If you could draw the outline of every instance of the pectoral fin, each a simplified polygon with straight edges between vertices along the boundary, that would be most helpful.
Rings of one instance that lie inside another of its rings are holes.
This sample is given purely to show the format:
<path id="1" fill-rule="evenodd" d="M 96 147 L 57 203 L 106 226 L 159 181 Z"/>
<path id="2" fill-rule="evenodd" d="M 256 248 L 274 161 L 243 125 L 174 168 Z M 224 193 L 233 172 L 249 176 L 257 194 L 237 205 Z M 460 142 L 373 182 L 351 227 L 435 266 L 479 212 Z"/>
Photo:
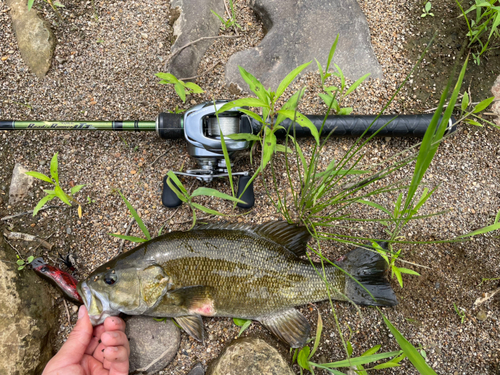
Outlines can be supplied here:
<path id="1" fill-rule="evenodd" d="M 310 325 L 306 319 L 301 313 L 294 309 L 290 309 L 288 310 L 259 319 L 259 321 L 278 337 L 289 344 L 293 348 L 303 347 L 306 343 L 310 332 Z"/>
<path id="2" fill-rule="evenodd" d="M 197 340 L 203 343 L 204 339 L 204 329 L 202 320 L 201 316 L 197 315 L 191 315 L 193 316 L 188 316 L 174 317 L 175 321 L 191 336 Z"/>
<path id="3" fill-rule="evenodd" d="M 192 314 L 196 314 L 206 316 L 214 316 L 216 312 L 215 310 L 210 287 L 200 286 L 191 286 L 189 287 L 179 288 L 170 292 L 168 292 L 167 297 L 172 299 L 178 306 L 182 306 L 187 311 Z"/>

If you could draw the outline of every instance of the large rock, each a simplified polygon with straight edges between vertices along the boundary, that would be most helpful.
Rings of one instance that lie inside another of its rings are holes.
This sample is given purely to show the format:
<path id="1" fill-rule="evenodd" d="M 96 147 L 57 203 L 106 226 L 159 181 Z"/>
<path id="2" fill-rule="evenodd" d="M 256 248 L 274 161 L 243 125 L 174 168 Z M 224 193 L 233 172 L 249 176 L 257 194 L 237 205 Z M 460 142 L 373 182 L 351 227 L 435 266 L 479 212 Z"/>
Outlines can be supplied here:
<path id="1" fill-rule="evenodd" d="M 28 193 L 30 188 L 33 184 L 34 178 L 24 173 L 29 171 L 20 164 L 16 162 L 13 172 L 9 192 L 9 204 L 14 204 L 24 199 Z"/>
<path id="2" fill-rule="evenodd" d="M 27 269 L 18 272 L 16 262 L 16 256 L 13 250 L 4 245 L 3 230 L 0 227 L 0 375 L 37 375 L 41 373 L 46 364 L 53 354 L 53 342 L 57 329 L 57 316 L 53 304 L 53 299 L 35 273 Z"/>
<path id="3" fill-rule="evenodd" d="M 247 85 L 241 77 L 238 68 L 239 64 L 261 81 L 266 88 L 270 87 L 275 90 L 283 78 L 296 67 L 316 58 L 325 67 L 330 48 L 339 33 L 339 40 L 333 61 L 338 64 L 347 78 L 354 80 L 369 72 L 372 78 L 382 78 L 382 70 L 374 54 L 371 44 L 369 30 L 365 17 L 356 0 L 251 0 L 250 4 L 262 19 L 268 33 L 257 47 L 237 53 L 230 58 L 226 66 L 226 80 L 228 84 L 235 83 L 242 89 L 247 90 Z M 313 62 L 304 72 L 317 70 L 317 65 Z"/>
<path id="4" fill-rule="evenodd" d="M 179 78 L 187 78 L 195 76 L 200 62 L 207 49 L 213 44 L 214 39 L 196 41 L 203 37 L 208 37 L 217 36 L 221 25 L 220 20 L 210 11 L 212 10 L 220 15 L 224 15 L 224 5 L 223 0 L 171 0 L 171 7 L 172 11 L 180 15 L 174 23 L 174 34 L 177 38 L 171 49 L 171 54 L 175 53 L 181 48 L 192 42 L 198 41 L 183 49 L 169 60 L 167 67 L 167 71 Z"/>
<path id="5" fill-rule="evenodd" d="M 224 351 L 215 362 L 210 365 L 207 371 L 206 375 L 259 375 L 263 374 L 272 375 L 294 375 L 287 362 L 287 360 L 282 357 L 278 351 L 263 340 L 258 338 L 245 338 L 233 341 Z"/>
<path id="6" fill-rule="evenodd" d="M 38 78 L 44 77 L 50 67 L 52 58 L 56 43 L 56 40 L 47 22 L 43 21 L 38 14 L 33 8 L 28 11 L 26 0 L 6 0 L 7 5 L 11 8 L 11 14 L 13 26 L 21 55 L 30 70 L 36 74 Z"/>
<path id="7" fill-rule="evenodd" d="M 495 121 L 498 126 L 500 126 L 500 74 L 496 79 L 491 90 L 491 91 L 494 96 L 496 100 L 493 104 L 491 108 L 493 113 L 494 113 L 498 116 L 497 117 Z"/>
<path id="8" fill-rule="evenodd" d="M 138 373 L 151 374 L 163 369 L 175 356 L 179 347 L 180 341 L 180 332 L 170 318 L 165 321 L 159 322 L 150 317 L 142 316 L 134 316 L 126 319 L 126 333 L 130 341 L 130 373 Z"/>

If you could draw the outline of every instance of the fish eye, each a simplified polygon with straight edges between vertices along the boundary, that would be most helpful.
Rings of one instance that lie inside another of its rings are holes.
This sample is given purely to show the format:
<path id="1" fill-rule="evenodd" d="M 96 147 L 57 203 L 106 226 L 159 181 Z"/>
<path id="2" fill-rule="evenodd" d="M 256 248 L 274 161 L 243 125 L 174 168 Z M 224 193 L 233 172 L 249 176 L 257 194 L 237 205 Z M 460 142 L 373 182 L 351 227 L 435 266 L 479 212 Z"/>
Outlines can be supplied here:
<path id="1" fill-rule="evenodd" d="M 113 285 L 117 280 L 117 275 L 113 272 L 112 273 L 108 273 L 104 278 L 104 282 L 109 285 Z"/>

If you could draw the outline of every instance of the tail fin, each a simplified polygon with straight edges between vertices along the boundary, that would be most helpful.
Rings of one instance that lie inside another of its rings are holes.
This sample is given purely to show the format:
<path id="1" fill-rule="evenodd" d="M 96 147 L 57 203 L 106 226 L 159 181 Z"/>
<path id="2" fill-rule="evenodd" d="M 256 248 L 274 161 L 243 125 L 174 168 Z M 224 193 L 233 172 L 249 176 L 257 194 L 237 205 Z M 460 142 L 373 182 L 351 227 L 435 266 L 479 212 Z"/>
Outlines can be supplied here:
<path id="1" fill-rule="evenodd" d="M 349 253 L 337 264 L 352 276 L 346 275 L 345 295 L 353 302 L 360 305 L 387 306 L 393 306 L 397 304 L 397 300 L 394 292 L 387 278 L 387 273 L 388 265 L 381 255 L 375 252 L 362 248 L 357 248 Z M 383 247 L 387 244 L 379 244 Z M 358 282 L 354 281 L 353 276 Z"/>

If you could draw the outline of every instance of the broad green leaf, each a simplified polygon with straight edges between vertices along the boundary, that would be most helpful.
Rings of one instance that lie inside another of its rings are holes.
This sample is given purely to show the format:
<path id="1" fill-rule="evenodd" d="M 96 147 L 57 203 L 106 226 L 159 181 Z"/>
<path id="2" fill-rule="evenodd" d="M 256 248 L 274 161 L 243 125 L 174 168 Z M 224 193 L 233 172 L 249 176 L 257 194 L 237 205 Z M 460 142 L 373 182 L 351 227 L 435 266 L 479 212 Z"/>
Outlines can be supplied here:
<path id="1" fill-rule="evenodd" d="M 396 367 L 400 367 L 401 365 L 397 363 L 389 362 L 385 362 L 387 363 L 384 363 L 374 366 L 373 369 L 383 369 Z"/>
<path id="2" fill-rule="evenodd" d="M 325 71 L 327 73 L 329 69 L 330 65 L 334 55 L 339 38 L 339 34 L 337 34 L 336 38 L 329 52 L 329 54 Z"/>
<path id="3" fill-rule="evenodd" d="M 343 95 L 343 97 L 345 97 L 351 93 L 364 81 L 371 75 L 371 73 L 367 73 L 354 82 L 347 90 Z"/>
<path id="4" fill-rule="evenodd" d="M 25 263 L 25 261 L 23 259 L 19 259 L 15 262 L 19 265 L 24 265 Z"/>
<path id="5" fill-rule="evenodd" d="M 275 100 L 276 100 L 283 94 L 286 89 L 296 77 L 299 74 L 308 66 L 311 64 L 311 61 L 302 65 L 301 65 L 290 72 L 280 83 L 276 92 Z"/>
<path id="6" fill-rule="evenodd" d="M 361 353 L 361 357 L 366 356 L 368 356 L 374 354 L 381 349 L 381 345 L 377 345 L 367 350 L 362 354 Z"/>
<path id="7" fill-rule="evenodd" d="M 173 83 L 174 84 L 179 82 L 179 80 L 173 75 L 169 73 L 160 73 L 162 72 L 154 74 L 159 78 L 165 80 L 169 83 Z"/>
<path id="8" fill-rule="evenodd" d="M 29 256 L 27 259 L 27 263 L 29 264 L 30 263 L 34 260 L 34 256 Z"/>
<path id="9" fill-rule="evenodd" d="M 418 352 L 416 348 L 405 338 L 379 310 L 383 318 L 385 323 L 391 332 L 394 336 L 399 345 L 408 358 L 418 371 L 423 375 L 437 375 L 435 371 L 429 366 Z"/>
<path id="10" fill-rule="evenodd" d="M 497 28 L 500 24 L 500 7 L 494 7 L 497 13 L 496 12 L 496 16 L 491 28 L 490 34 L 488 38 L 490 40 L 493 34 L 497 29 Z"/>
<path id="11" fill-rule="evenodd" d="M 413 270 L 405 268 L 399 267 L 398 268 L 399 272 L 403 273 L 408 274 L 419 276 L 421 275 L 417 272 Z"/>
<path id="12" fill-rule="evenodd" d="M 36 215 L 41 208 L 48 202 L 53 199 L 56 195 L 54 194 L 52 195 L 48 195 L 42 198 L 35 207 L 33 211 L 33 216 L 37 216 Z"/>
<path id="13" fill-rule="evenodd" d="M 484 126 L 480 123 L 474 120 L 469 119 L 465 119 L 464 121 L 469 124 L 474 125 L 479 127 L 483 127 Z"/>
<path id="14" fill-rule="evenodd" d="M 292 120 L 295 120 L 296 123 L 302 127 L 307 127 L 310 131 L 316 142 L 318 146 L 319 144 L 319 134 L 318 130 L 314 124 L 305 116 L 299 112 L 288 110 L 279 110 L 278 113 L 283 115 L 288 118 Z"/>
<path id="15" fill-rule="evenodd" d="M 174 87 L 176 92 L 182 101 L 185 103 L 186 99 L 186 95 L 185 88 L 182 83 L 178 82 L 179 83 L 176 83 Z"/>
<path id="16" fill-rule="evenodd" d="M 172 181 L 184 195 L 188 196 L 188 192 L 187 191 L 181 182 L 178 178 L 173 171 L 168 171 L 167 174 Z"/>
<path id="17" fill-rule="evenodd" d="M 464 111 L 465 111 L 468 106 L 469 102 L 469 96 L 467 92 L 464 92 L 464 93 L 461 104 L 461 110 Z"/>
<path id="18" fill-rule="evenodd" d="M 68 197 L 64 192 L 61 187 L 57 185 L 58 186 L 55 186 L 54 192 L 57 197 L 66 204 L 70 206 L 71 206 L 71 203 Z"/>
<path id="19" fill-rule="evenodd" d="M 34 3 L 34 0 L 28 0 L 28 3 L 27 4 L 28 10 L 32 10 L 31 9 Z"/>
<path id="20" fill-rule="evenodd" d="M 478 113 L 482 111 L 488 107 L 495 99 L 495 97 L 491 97 L 482 101 L 474 107 L 473 112 L 474 113 Z"/>
<path id="21" fill-rule="evenodd" d="M 340 115 L 348 115 L 352 113 L 353 112 L 353 108 L 351 107 L 346 107 L 344 108 L 340 108 L 337 114 Z"/>
<path id="22" fill-rule="evenodd" d="M 217 115 L 218 114 L 236 107 L 244 106 L 253 107 L 265 107 L 269 108 L 268 104 L 261 100 L 262 99 L 254 98 L 241 98 L 243 99 L 238 99 L 225 104 L 217 111 Z"/>
<path id="23" fill-rule="evenodd" d="M 309 370 L 310 369 L 309 364 L 309 359 L 310 349 L 307 345 L 300 350 L 297 358 L 297 362 L 299 366 L 307 370 Z"/>
<path id="24" fill-rule="evenodd" d="M 50 170 L 52 179 L 54 179 L 57 185 L 59 183 L 58 170 L 58 153 L 55 153 L 51 160 L 50 165 Z"/>
<path id="25" fill-rule="evenodd" d="M 247 319 L 233 318 L 233 320 L 234 324 L 240 327 L 244 325 L 247 321 L 250 321 Z"/>
<path id="26" fill-rule="evenodd" d="M 282 107 L 281 110 L 289 110 L 294 111 L 296 110 L 301 99 L 305 91 L 304 89 L 301 89 L 290 97 L 287 101 Z M 275 127 L 279 125 L 286 117 L 283 115 L 278 113 L 278 115 L 275 123 Z M 291 129 L 289 133 L 293 135 L 293 129 Z"/>
<path id="27" fill-rule="evenodd" d="M 432 5 L 430 1 L 428 1 L 425 5 L 425 9 L 428 13 L 431 9 Z"/>
<path id="28" fill-rule="evenodd" d="M 324 74 L 324 72 L 322 66 L 319 61 L 315 58 L 315 59 L 318 69 L 322 82 L 323 84 L 324 78 L 323 80 Z"/>
<path id="29" fill-rule="evenodd" d="M 269 93 L 259 81 L 255 77 L 240 66 L 239 67 L 240 74 L 245 81 L 249 86 L 250 90 L 255 93 L 258 98 L 268 106 L 270 101 Z"/>
<path id="30" fill-rule="evenodd" d="M 54 184 L 54 182 L 47 176 L 41 173 L 35 171 L 31 171 L 29 172 L 25 172 L 26 175 L 31 176 L 49 183 Z"/>
<path id="31" fill-rule="evenodd" d="M 221 192 L 215 189 L 204 187 L 198 187 L 191 195 L 191 197 L 198 196 L 210 196 L 232 201 L 240 203 L 246 203 L 237 198 L 227 194 Z"/>
<path id="32" fill-rule="evenodd" d="M 288 147 L 285 146 L 280 144 L 277 144 L 275 148 L 275 151 L 278 152 L 285 152 L 290 154 L 294 151 Z"/>
<path id="33" fill-rule="evenodd" d="M 262 161 L 261 168 L 263 169 L 266 167 L 275 151 L 276 141 L 276 137 L 274 133 L 268 128 L 265 128 L 265 136 L 264 141 L 262 147 L 263 148 L 262 153 Z"/>
<path id="34" fill-rule="evenodd" d="M 308 358 L 309 359 L 313 358 L 312 357 L 315 353 L 320 343 L 321 336 L 322 332 L 323 326 L 322 318 L 320 313 L 318 309 L 318 318 L 316 334 L 314 343 L 313 348 Z"/>
<path id="35" fill-rule="evenodd" d="M 225 136 L 228 138 L 235 140 L 258 141 L 259 141 L 262 139 L 258 136 L 253 134 L 245 133 L 238 133 L 236 134 L 232 134 Z"/>
<path id="36" fill-rule="evenodd" d="M 398 267 L 393 265 L 391 269 L 393 273 L 394 274 L 395 274 L 398 281 L 402 289 L 403 287 L 403 281 L 401 273 Z"/>
<path id="37" fill-rule="evenodd" d="M 43 189 L 44 192 L 49 195 L 54 194 L 55 196 L 55 190 Z"/>
<path id="38" fill-rule="evenodd" d="M 87 185 L 84 184 L 82 185 L 77 185 L 71 188 L 70 193 L 72 195 L 76 194 L 78 192 L 85 186 Z"/>
<path id="39" fill-rule="evenodd" d="M 252 321 L 250 320 L 246 320 L 244 324 L 242 325 L 240 330 L 238 334 L 238 337 L 240 337 L 243 332 L 252 324 Z"/>
<path id="40" fill-rule="evenodd" d="M 263 124 L 267 124 L 266 123 L 262 118 L 261 116 L 252 111 L 244 109 L 245 108 L 240 108 L 239 111 L 245 114 Z"/>
<path id="41" fill-rule="evenodd" d="M 400 351 L 395 351 L 393 352 L 388 352 L 370 355 L 361 357 L 357 357 L 330 363 L 318 364 L 314 364 L 314 366 L 322 368 L 335 368 L 348 367 L 353 366 L 362 365 L 395 356 L 400 354 Z"/>
<path id="42" fill-rule="evenodd" d="M 206 207 L 201 205 L 194 202 L 191 202 L 191 205 L 196 208 L 203 212 L 214 215 L 223 216 L 225 216 L 226 215 L 222 213 L 212 209 L 210 209 Z"/>
<path id="43" fill-rule="evenodd" d="M 188 202 L 188 197 L 180 191 L 178 186 L 176 185 L 175 184 L 169 176 L 166 181 L 168 186 L 177 196 L 182 202 Z M 182 188 L 184 187 L 181 184 Z"/>
<path id="44" fill-rule="evenodd" d="M 204 91 L 201 87 L 196 84 L 192 82 L 185 82 L 184 85 L 186 87 L 193 91 L 193 93 L 199 94 L 200 93 L 204 93 Z"/>
<path id="45" fill-rule="evenodd" d="M 484 227 L 472 232 L 456 237 L 458 238 L 462 238 L 471 237 L 477 235 L 487 233 L 496 230 L 500 229 L 500 222 L 496 222 L 496 223 L 489 226 Z"/>
<path id="46" fill-rule="evenodd" d="M 353 348 L 351 343 L 349 342 L 351 341 L 347 341 L 346 345 L 347 347 L 347 351 L 348 357 L 351 357 L 353 352 Z"/>
<path id="47" fill-rule="evenodd" d="M 120 235 L 120 234 L 109 233 L 109 235 L 122 239 L 138 243 L 147 242 L 147 239 L 131 236 Z"/>
<path id="48" fill-rule="evenodd" d="M 122 191 L 118 191 L 119 194 L 125 203 L 127 207 L 131 213 L 141 230 L 147 239 L 147 240 L 151 240 L 151 237 L 149 232 L 142 220 L 134 208 L 129 202 L 126 198 L 121 192 Z"/>
<path id="49" fill-rule="evenodd" d="M 337 76 L 341 79 L 341 89 L 342 91 L 345 87 L 345 77 L 342 70 L 341 69 L 338 65 L 334 63 L 334 65 L 338 72 Z"/>
<path id="50" fill-rule="evenodd" d="M 378 209 L 384 212 L 390 216 L 391 217 L 392 217 L 392 213 L 388 210 L 379 204 L 367 200 L 359 199 L 355 202 L 367 205 Z"/>

